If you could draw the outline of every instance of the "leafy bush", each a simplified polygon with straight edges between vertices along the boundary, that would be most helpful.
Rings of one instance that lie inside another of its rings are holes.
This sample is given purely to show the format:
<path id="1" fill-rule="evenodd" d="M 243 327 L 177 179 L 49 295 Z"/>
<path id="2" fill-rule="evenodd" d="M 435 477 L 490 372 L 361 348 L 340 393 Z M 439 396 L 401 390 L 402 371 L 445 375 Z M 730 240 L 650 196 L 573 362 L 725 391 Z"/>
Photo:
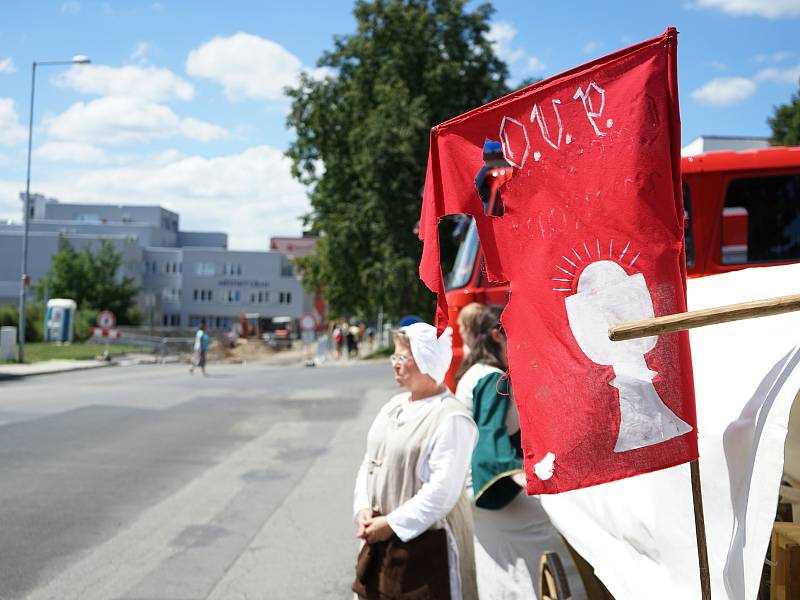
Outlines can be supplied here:
<path id="1" fill-rule="evenodd" d="M 84 309 L 80 309 L 76 312 L 74 327 L 74 341 L 84 341 L 93 336 L 93 330 L 96 325 L 97 311 L 90 308 L 86 308 Z"/>
<path id="2" fill-rule="evenodd" d="M 88 244 L 79 250 L 74 249 L 66 238 L 62 238 L 60 251 L 51 257 L 50 270 L 34 288 L 42 299 L 46 294 L 53 298 L 72 298 L 81 309 L 111 310 L 116 316 L 118 323 L 128 325 L 131 321 L 131 312 L 135 305 L 135 299 L 140 289 L 131 278 L 116 276 L 122 265 L 122 257 L 109 240 L 103 240 L 99 247 L 93 250 Z"/>
<path id="3" fill-rule="evenodd" d="M 37 342 L 43 340 L 44 320 L 44 310 L 40 304 L 28 304 L 25 312 L 26 320 L 26 325 L 25 338 L 26 342 Z M 0 305 L 0 326 L 9 326 L 18 327 L 18 306 L 13 304 Z"/>

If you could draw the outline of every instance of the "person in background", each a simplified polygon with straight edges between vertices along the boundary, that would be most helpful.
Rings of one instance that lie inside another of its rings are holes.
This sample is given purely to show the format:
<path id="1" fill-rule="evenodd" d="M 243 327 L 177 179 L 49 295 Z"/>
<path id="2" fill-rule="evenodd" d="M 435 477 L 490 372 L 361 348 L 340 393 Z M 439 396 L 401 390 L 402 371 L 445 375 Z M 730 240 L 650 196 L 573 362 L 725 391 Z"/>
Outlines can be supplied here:
<path id="1" fill-rule="evenodd" d="M 436 327 L 418 321 L 396 332 L 394 353 L 391 358 L 396 383 L 406 391 L 395 396 L 380 410 L 367 435 L 367 450 L 357 476 L 354 492 L 354 516 L 357 537 L 364 542 L 358 558 L 353 590 L 362 598 L 387 600 L 415 597 L 437 600 L 475 600 L 477 596 L 474 566 L 472 517 L 465 483 L 478 430 L 467 411 L 442 384 L 452 357 L 450 330 L 437 339 Z"/>
<path id="2" fill-rule="evenodd" d="M 375 329 L 371 326 L 366 328 L 365 332 L 368 342 L 370 351 L 374 351 L 375 333 Z"/>
<path id="3" fill-rule="evenodd" d="M 481 303 L 473 302 L 463 307 L 458 314 L 457 322 L 459 327 L 459 332 L 462 339 L 463 356 L 462 360 L 469 354 L 471 347 L 474 343 L 473 339 L 479 325 L 482 313 L 485 308 Z"/>
<path id="4" fill-rule="evenodd" d="M 209 343 L 209 338 L 205 331 L 206 327 L 206 322 L 204 318 L 200 323 L 198 330 L 195 335 L 193 350 L 192 364 L 190 368 L 190 374 L 193 374 L 195 367 L 200 367 L 202 375 L 207 376 L 205 368 L 206 364 L 206 355 Z"/>
<path id="5" fill-rule="evenodd" d="M 350 326 L 347 329 L 346 337 L 348 358 L 358 357 L 359 338 L 361 333 L 359 326 L 355 322 L 351 322 Z"/>
<path id="6" fill-rule="evenodd" d="M 478 592 L 481 600 L 536 598 L 540 556 L 545 552 L 556 551 L 566 571 L 573 600 L 585 599 L 581 581 L 570 555 L 558 533 L 552 525 L 538 497 L 527 496 L 524 490 L 526 484 L 523 470 L 519 417 L 511 392 L 510 382 L 505 373 L 508 367 L 507 340 L 500 321 L 501 309 L 488 306 L 482 310 L 473 330 L 471 350 L 464 360 L 455 395 L 471 412 L 478 428 L 479 438 L 471 459 L 471 483 L 474 496 L 475 550 Z"/>
<path id="7" fill-rule="evenodd" d="M 342 350 L 344 343 L 344 336 L 343 329 L 340 323 L 336 323 L 332 331 L 332 335 L 331 336 L 335 350 L 335 354 L 336 360 L 340 360 L 342 355 Z"/>

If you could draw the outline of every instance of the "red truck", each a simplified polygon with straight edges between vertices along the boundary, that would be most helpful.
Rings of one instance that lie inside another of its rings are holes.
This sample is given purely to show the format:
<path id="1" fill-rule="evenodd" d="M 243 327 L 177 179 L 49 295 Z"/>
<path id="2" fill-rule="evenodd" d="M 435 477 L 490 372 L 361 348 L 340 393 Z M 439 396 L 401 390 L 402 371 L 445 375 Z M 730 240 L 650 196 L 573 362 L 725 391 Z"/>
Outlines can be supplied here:
<path id="1" fill-rule="evenodd" d="M 688 277 L 697 277 L 750 267 L 800 262 L 800 146 L 767 148 L 735 152 L 711 152 L 682 158 L 681 163 L 685 213 L 685 236 Z M 453 267 L 446 280 L 450 324 L 453 328 L 454 357 L 446 382 L 454 389 L 454 374 L 462 358 L 462 341 L 458 331 L 457 316 L 462 307 L 473 302 L 501 306 L 507 304 L 508 285 L 490 283 L 481 267 L 483 258 L 474 220 L 465 230 Z M 510 173 L 498 145 L 496 149 L 485 150 L 485 166 L 475 180 L 487 214 L 502 214 L 502 200 L 498 191 Z"/>

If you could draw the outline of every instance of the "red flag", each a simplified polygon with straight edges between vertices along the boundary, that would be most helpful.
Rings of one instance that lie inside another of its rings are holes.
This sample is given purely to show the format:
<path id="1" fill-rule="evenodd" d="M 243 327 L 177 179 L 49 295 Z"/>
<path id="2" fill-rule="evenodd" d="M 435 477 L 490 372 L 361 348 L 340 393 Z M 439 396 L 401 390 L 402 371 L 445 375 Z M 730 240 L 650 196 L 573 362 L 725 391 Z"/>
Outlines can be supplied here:
<path id="1" fill-rule="evenodd" d="M 447 309 L 439 258 L 438 222 L 443 215 L 462 213 L 475 217 L 490 279 L 510 282 L 510 300 L 502 318 L 509 342 L 509 370 L 521 419 L 528 493 L 557 493 L 669 467 L 697 458 L 696 420 L 690 350 L 687 332 L 614 343 L 606 337 L 609 325 L 686 310 L 682 204 L 679 163 L 680 135 L 676 65 L 677 31 L 672 27 L 661 36 L 620 51 L 514 93 L 433 128 L 420 227 L 424 247 L 419 276 L 438 296 L 436 323 L 440 331 L 447 325 Z M 498 141 L 512 173 L 500 190 L 504 207 L 503 216 L 486 216 L 474 180 L 483 165 L 482 149 L 486 140 Z"/>

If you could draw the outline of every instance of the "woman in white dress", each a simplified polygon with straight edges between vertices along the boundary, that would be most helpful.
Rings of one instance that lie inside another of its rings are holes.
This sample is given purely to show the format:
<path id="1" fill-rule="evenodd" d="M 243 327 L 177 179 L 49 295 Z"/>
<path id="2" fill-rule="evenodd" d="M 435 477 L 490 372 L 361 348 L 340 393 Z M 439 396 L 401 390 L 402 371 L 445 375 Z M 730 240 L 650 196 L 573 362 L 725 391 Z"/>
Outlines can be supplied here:
<path id="1" fill-rule="evenodd" d="M 566 570 L 573 600 L 585 598 L 579 575 L 563 542 L 544 511 L 538 498 L 525 495 L 519 417 L 511 392 L 511 387 L 505 372 L 507 368 L 507 340 L 499 320 L 500 310 L 496 308 L 484 308 L 471 339 L 471 350 L 460 368 L 456 396 L 471 412 L 479 430 L 479 438 L 471 462 L 471 478 L 474 503 L 475 549 L 478 591 L 480 600 L 504 600 L 536 598 L 536 593 L 540 557 L 544 552 L 557 551 Z"/>
<path id="2" fill-rule="evenodd" d="M 470 502 L 466 489 L 466 480 L 477 431 L 468 411 L 452 395 L 442 383 L 452 357 L 450 330 L 437 339 L 435 327 L 424 323 L 415 323 L 399 330 L 395 337 L 395 351 L 391 358 L 396 383 L 407 391 L 393 397 L 380 411 L 368 433 L 367 450 L 356 480 L 353 509 L 357 536 L 365 542 L 359 555 L 353 589 L 360 597 L 387 600 L 404 597 L 462 600 L 477 600 L 475 578 L 472 519 Z"/>

